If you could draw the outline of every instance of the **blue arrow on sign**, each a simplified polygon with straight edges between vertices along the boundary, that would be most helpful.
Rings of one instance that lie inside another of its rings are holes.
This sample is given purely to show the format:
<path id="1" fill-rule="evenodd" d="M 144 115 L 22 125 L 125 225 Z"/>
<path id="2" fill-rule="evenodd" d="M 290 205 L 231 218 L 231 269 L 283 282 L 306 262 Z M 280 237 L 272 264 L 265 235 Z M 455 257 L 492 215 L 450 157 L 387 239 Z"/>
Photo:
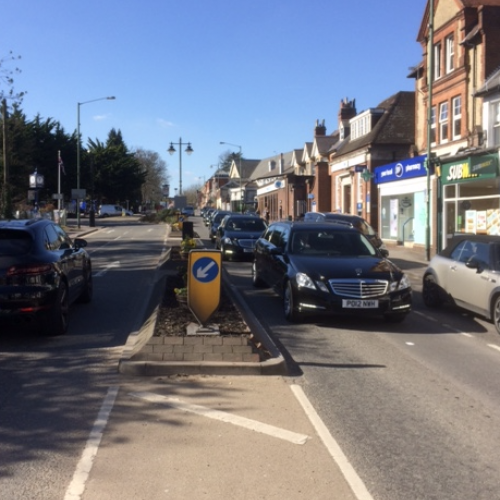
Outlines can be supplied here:
<path id="1" fill-rule="evenodd" d="M 215 279 L 216 279 L 219 273 L 219 267 L 216 261 L 208 257 L 204 257 L 197 260 L 195 264 L 193 265 L 192 272 L 195 279 L 202 283 L 209 283 Z"/>

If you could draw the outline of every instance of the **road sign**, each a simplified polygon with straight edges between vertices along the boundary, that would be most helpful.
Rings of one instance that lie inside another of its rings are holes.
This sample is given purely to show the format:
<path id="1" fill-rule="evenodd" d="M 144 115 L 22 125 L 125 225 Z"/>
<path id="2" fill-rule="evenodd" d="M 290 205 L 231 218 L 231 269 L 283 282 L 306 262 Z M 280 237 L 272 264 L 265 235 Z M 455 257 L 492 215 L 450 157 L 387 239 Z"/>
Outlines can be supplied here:
<path id="1" fill-rule="evenodd" d="M 188 257 L 188 306 L 200 324 L 204 326 L 219 307 L 221 286 L 221 265 L 222 259 L 220 250 L 203 250 L 190 250 Z"/>

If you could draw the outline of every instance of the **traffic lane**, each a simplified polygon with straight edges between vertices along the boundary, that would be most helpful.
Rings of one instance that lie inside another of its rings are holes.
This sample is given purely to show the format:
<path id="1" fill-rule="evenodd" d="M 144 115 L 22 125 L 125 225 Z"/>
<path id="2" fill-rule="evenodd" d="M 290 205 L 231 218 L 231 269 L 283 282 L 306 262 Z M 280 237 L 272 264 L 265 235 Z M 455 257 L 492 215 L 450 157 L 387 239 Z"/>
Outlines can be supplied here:
<path id="1" fill-rule="evenodd" d="M 88 237 L 88 248 L 92 258 L 94 294 L 90 307 L 76 307 L 73 313 L 71 334 L 86 336 L 85 343 L 93 338 L 97 345 L 122 346 L 129 335 L 140 328 L 153 307 L 150 296 L 159 278 L 157 266 L 165 250 L 166 225 L 132 226 L 106 229 Z"/>
<path id="2" fill-rule="evenodd" d="M 153 500 L 166 498 L 286 498 L 290 500 L 319 499 L 341 498 L 347 500 L 356 499 L 341 472 L 332 459 L 287 383 L 282 377 L 233 377 L 192 376 L 188 377 L 145 379 L 136 380 L 124 378 L 105 433 L 91 471 L 82 500 L 101 498 L 147 498 Z M 296 442 L 281 437 L 282 430 L 307 439 Z M 242 425 L 242 421 L 251 423 L 252 427 Z M 213 418 L 214 412 L 222 418 Z M 263 431 L 261 426 L 272 428 Z"/>
<path id="3" fill-rule="evenodd" d="M 126 336 L 134 327 L 134 322 L 140 322 L 140 302 L 145 303 L 149 292 L 147 276 L 156 276 L 155 265 L 161 250 L 163 239 L 161 231 L 147 242 L 145 228 L 136 228 L 125 241 L 120 238 L 106 245 L 107 250 L 98 256 L 94 251 L 99 246 L 92 241 L 98 233 L 86 237 L 89 242 L 89 250 L 94 253 L 94 270 L 109 261 L 109 251 L 123 262 L 122 270 L 112 269 L 100 278 L 95 278 L 96 294 L 92 304 L 76 304 L 70 311 L 70 328 L 68 334 L 62 337 L 40 338 L 32 329 L 3 331 L 0 337 L 0 384 L 1 389 L 0 422 L 0 490 L 5 498 L 36 498 L 40 500 L 63 498 L 68 481 L 75 469 L 108 388 L 118 381 L 117 364 Z M 147 247 L 144 257 L 137 252 L 136 245 Z M 99 240 L 103 243 L 110 240 L 108 235 Z M 139 268 L 138 272 L 133 271 L 134 261 Z"/>
<path id="4" fill-rule="evenodd" d="M 270 290 L 255 291 L 249 284 L 249 270 L 234 267 L 230 273 L 252 307 L 303 373 L 304 389 L 366 484 L 377 484 L 378 497 L 386 499 L 433 498 L 441 476 L 445 493 L 435 498 L 488 498 L 498 486 L 498 454 L 496 445 L 499 426 L 498 391 L 495 386 L 500 358 L 482 342 L 459 334 L 437 321 L 429 321 L 427 315 L 412 314 L 401 325 L 393 325 L 380 321 L 346 318 L 291 325 L 282 320 L 281 300 Z M 481 485 L 469 480 L 471 470 L 480 477 Z"/>

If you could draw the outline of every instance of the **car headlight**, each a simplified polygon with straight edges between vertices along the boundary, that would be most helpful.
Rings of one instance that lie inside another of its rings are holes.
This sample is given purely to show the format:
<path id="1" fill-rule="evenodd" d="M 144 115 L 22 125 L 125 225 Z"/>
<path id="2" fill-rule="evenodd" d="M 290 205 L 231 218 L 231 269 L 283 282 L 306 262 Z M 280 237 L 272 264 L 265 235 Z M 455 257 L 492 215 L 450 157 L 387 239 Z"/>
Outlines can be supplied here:
<path id="1" fill-rule="evenodd" d="M 406 274 L 403 274 L 400 280 L 399 281 L 395 281 L 390 284 L 390 291 L 397 291 L 406 289 L 411 287 L 411 284 L 409 279 Z"/>
<path id="2" fill-rule="evenodd" d="M 300 287 L 316 289 L 316 287 L 313 281 L 307 274 L 303 273 L 297 273 L 295 278 L 296 280 L 297 285 L 300 289 Z"/>

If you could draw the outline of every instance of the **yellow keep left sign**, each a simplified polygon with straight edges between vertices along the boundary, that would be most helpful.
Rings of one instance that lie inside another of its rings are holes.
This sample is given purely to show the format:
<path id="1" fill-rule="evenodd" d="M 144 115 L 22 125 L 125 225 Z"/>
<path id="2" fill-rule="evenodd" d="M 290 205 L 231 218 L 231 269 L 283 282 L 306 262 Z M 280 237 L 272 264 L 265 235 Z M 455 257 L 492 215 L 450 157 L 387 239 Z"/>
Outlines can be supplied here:
<path id="1" fill-rule="evenodd" d="M 188 258 L 188 306 L 200 324 L 204 326 L 219 307 L 221 287 L 221 265 L 222 259 L 220 250 L 200 250 L 190 250 Z"/>

